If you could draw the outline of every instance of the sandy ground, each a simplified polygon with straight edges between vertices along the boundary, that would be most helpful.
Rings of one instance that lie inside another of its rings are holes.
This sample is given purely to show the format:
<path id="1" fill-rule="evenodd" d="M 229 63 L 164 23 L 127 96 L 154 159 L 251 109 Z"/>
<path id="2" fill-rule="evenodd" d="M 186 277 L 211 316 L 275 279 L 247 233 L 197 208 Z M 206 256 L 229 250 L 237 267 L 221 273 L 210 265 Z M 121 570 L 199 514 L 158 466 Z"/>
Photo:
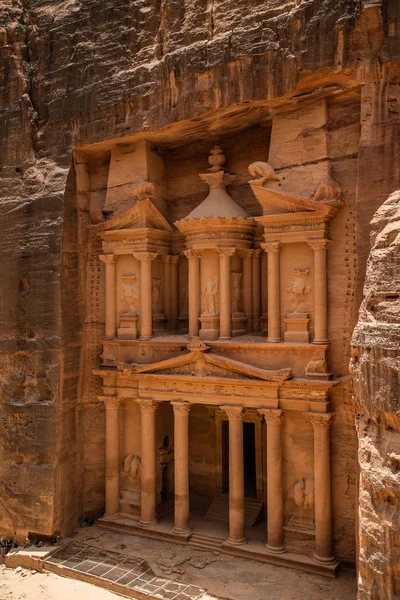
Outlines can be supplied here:
<path id="1" fill-rule="evenodd" d="M 189 547 L 134 536 L 110 533 L 96 526 L 86 529 L 81 529 L 73 539 L 145 559 L 157 575 L 200 586 L 216 599 L 243 600 L 324 600 L 356 600 L 356 579 L 354 570 L 343 568 L 334 580 L 293 570 L 222 555 L 210 552 L 200 552 Z M 81 600 L 108 600 L 120 598 L 120 596 L 85 583 L 58 577 L 54 574 L 40 573 L 33 574 L 29 571 L 19 571 L 4 568 L 0 573 L 0 600 Z"/>

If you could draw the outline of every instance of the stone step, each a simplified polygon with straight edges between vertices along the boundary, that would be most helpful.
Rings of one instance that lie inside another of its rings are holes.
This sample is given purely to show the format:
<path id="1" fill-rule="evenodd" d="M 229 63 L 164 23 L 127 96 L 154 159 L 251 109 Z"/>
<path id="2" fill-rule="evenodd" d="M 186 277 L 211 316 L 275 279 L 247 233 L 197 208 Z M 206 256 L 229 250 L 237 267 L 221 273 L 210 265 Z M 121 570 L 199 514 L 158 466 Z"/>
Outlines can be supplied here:
<path id="1" fill-rule="evenodd" d="M 216 521 L 224 525 L 228 525 L 229 519 L 229 496 L 225 494 L 221 496 L 214 497 L 205 516 L 205 520 L 210 521 Z M 244 502 L 245 522 L 245 527 L 252 527 L 256 522 L 262 509 L 262 503 L 258 502 L 257 500 L 245 498 Z"/>
<path id="2" fill-rule="evenodd" d="M 221 545 L 224 540 L 209 535 L 197 533 L 193 533 L 188 543 L 189 546 L 195 549 L 205 551 L 203 550 L 221 551 Z"/>

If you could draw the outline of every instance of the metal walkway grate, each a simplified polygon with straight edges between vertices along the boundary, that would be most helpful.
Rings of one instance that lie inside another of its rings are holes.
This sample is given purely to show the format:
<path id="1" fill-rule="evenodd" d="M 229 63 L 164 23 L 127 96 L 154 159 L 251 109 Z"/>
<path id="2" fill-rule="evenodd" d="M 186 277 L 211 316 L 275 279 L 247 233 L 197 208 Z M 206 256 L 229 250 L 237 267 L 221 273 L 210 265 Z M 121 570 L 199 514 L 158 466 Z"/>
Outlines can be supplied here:
<path id="1" fill-rule="evenodd" d="M 44 566 L 53 565 L 61 569 L 70 570 L 78 574 L 84 574 L 99 580 L 99 585 L 112 584 L 123 587 L 127 590 L 162 600 L 200 600 L 205 594 L 204 590 L 196 586 L 156 576 L 149 566 L 147 562 L 141 559 L 90 545 L 74 542 L 63 548 L 45 560 Z"/>

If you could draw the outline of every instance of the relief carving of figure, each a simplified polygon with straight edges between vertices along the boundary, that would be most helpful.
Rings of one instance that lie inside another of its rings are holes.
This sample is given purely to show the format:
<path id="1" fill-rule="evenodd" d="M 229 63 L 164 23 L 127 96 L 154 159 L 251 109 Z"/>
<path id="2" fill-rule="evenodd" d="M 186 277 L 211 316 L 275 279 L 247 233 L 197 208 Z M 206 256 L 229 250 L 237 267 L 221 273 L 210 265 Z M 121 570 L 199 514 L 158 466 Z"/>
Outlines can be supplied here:
<path id="1" fill-rule="evenodd" d="M 123 470 L 124 473 L 129 474 L 129 477 L 136 483 L 140 481 L 141 477 L 141 462 L 140 457 L 136 455 L 128 454 L 126 458 L 124 459 Z"/>
<path id="2" fill-rule="evenodd" d="M 231 272 L 231 277 L 232 295 L 231 308 L 233 313 L 239 313 L 241 305 L 241 287 L 242 273 Z"/>
<path id="3" fill-rule="evenodd" d="M 311 289 L 309 282 L 310 269 L 294 269 L 293 275 L 293 279 L 291 285 L 285 290 L 291 297 L 291 301 L 294 307 L 294 312 L 298 312 L 298 308 L 300 303 L 302 299 L 305 295 L 310 293 Z"/>
<path id="4" fill-rule="evenodd" d="M 205 299 L 206 307 L 206 313 L 212 315 L 217 314 L 216 306 L 217 302 L 218 284 L 211 278 L 207 280 L 204 288 L 203 293 Z"/>
<path id="5" fill-rule="evenodd" d="M 161 309 L 161 300 L 160 296 L 161 292 L 161 279 L 159 278 L 154 278 L 153 276 L 152 281 L 152 305 L 153 313 L 160 313 Z"/>
<path id="6" fill-rule="evenodd" d="M 312 358 L 308 363 L 306 367 L 306 375 L 319 374 L 323 374 L 327 373 L 327 363 L 325 359 L 321 358 Z"/>
<path id="7" fill-rule="evenodd" d="M 293 491 L 294 493 L 294 499 L 297 506 L 299 507 L 300 511 L 301 518 L 303 518 L 304 511 L 312 509 L 314 506 L 314 479 L 310 477 L 299 479 L 294 485 Z"/>
<path id="8" fill-rule="evenodd" d="M 139 295 L 136 289 L 135 281 L 136 277 L 133 276 L 124 280 L 123 280 L 120 297 L 121 303 L 128 308 L 129 312 L 133 314 L 135 307 L 139 300 Z"/>

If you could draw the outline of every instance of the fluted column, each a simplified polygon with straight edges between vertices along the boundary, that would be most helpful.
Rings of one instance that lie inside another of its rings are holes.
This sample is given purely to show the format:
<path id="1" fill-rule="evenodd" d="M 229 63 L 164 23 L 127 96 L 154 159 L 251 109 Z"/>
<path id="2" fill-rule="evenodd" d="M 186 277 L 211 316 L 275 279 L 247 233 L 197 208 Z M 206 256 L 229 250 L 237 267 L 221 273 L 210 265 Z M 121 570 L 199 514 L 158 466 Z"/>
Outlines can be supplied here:
<path id="1" fill-rule="evenodd" d="M 106 436 L 106 470 L 105 493 L 105 517 L 111 517 L 119 512 L 120 487 L 119 480 L 120 467 L 119 460 L 119 412 L 120 398 L 113 396 L 102 396 L 98 398 L 103 401 L 105 406 Z"/>
<path id="2" fill-rule="evenodd" d="M 267 427 L 266 461 L 267 465 L 267 542 L 266 549 L 268 553 L 280 554 L 285 552 L 284 544 L 283 525 L 283 493 L 282 470 L 282 441 L 281 437 L 282 415 L 282 410 L 276 409 L 259 409 L 259 413 L 264 415 Z"/>
<path id="3" fill-rule="evenodd" d="M 179 259 L 179 255 L 172 255 L 171 258 L 171 310 L 172 328 L 175 329 L 178 327 L 179 301 L 178 286 L 178 277 Z"/>
<path id="4" fill-rule="evenodd" d="M 106 313 L 105 318 L 106 322 L 105 327 L 105 334 L 107 338 L 112 338 L 116 337 L 116 263 L 114 254 L 99 255 L 100 260 L 106 265 L 105 281 L 106 295 Z"/>
<path id="5" fill-rule="evenodd" d="M 164 309 L 164 313 L 166 320 L 166 324 L 167 328 L 171 327 L 171 259 L 171 255 L 162 255 L 163 269 L 163 287 Z"/>
<path id="6" fill-rule="evenodd" d="M 253 292 L 253 283 L 252 254 L 253 250 L 249 249 L 244 249 L 239 251 L 239 254 L 242 258 L 242 271 L 243 275 L 242 279 L 243 285 L 243 308 L 246 318 L 245 328 L 248 333 L 252 332 L 253 328 L 253 298 L 252 300 Z"/>
<path id="7" fill-rule="evenodd" d="M 244 531 L 244 469 L 243 446 L 243 408 L 238 406 L 221 406 L 220 408 L 225 411 L 228 416 L 229 422 L 229 536 L 228 543 L 234 545 L 238 545 L 246 543 Z"/>
<path id="8" fill-rule="evenodd" d="M 280 306 L 280 253 L 281 243 L 277 242 L 270 242 L 262 244 L 262 248 L 267 252 L 268 258 L 268 340 L 266 341 L 276 343 L 281 342 Z"/>
<path id="9" fill-rule="evenodd" d="M 332 414 L 326 413 L 310 413 L 305 413 L 310 419 L 313 426 L 314 434 L 314 477 L 315 499 L 315 548 L 314 561 L 325 564 L 329 564 L 335 562 L 332 550 L 332 514 L 330 448 L 330 427 Z"/>
<path id="10" fill-rule="evenodd" d="M 140 338 L 143 340 L 149 340 L 152 336 L 152 275 L 151 262 L 157 257 L 157 253 L 147 252 L 139 252 L 133 254 L 136 259 L 140 261 L 141 265 L 140 298 Z"/>
<path id="11" fill-rule="evenodd" d="M 156 512 L 156 437 L 155 416 L 157 407 L 157 403 L 151 400 L 138 400 L 141 412 L 141 511 L 140 526 L 145 527 L 153 525 L 157 523 Z"/>
<path id="12" fill-rule="evenodd" d="M 261 294 L 261 267 L 260 269 L 261 256 L 260 258 L 261 250 L 253 250 L 252 262 L 253 274 L 252 272 L 253 286 L 253 332 L 260 332 L 260 316 Z"/>
<path id="13" fill-rule="evenodd" d="M 188 250 L 183 252 L 188 260 L 188 288 L 189 332 L 189 336 L 199 336 L 200 301 L 200 259 L 201 253 L 195 250 Z"/>
<path id="14" fill-rule="evenodd" d="M 174 533 L 186 535 L 191 531 L 189 524 L 189 415 L 190 407 L 189 403 L 181 401 L 173 401 L 172 404 L 174 412 L 174 478 L 175 500 Z"/>
<path id="15" fill-rule="evenodd" d="M 324 239 L 308 240 L 308 245 L 312 248 L 314 256 L 314 337 L 313 344 L 324 344 L 328 342 L 328 325 L 327 302 L 327 250 L 329 241 Z"/>
<path id="16" fill-rule="evenodd" d="M 219 272 L 220 294 L 220 339 L 230 339 L 232 334 L 231 319 L 231 261 L 230 257 L 234 254 L 236 248 L 218 248 L 219 260 Z"/>

